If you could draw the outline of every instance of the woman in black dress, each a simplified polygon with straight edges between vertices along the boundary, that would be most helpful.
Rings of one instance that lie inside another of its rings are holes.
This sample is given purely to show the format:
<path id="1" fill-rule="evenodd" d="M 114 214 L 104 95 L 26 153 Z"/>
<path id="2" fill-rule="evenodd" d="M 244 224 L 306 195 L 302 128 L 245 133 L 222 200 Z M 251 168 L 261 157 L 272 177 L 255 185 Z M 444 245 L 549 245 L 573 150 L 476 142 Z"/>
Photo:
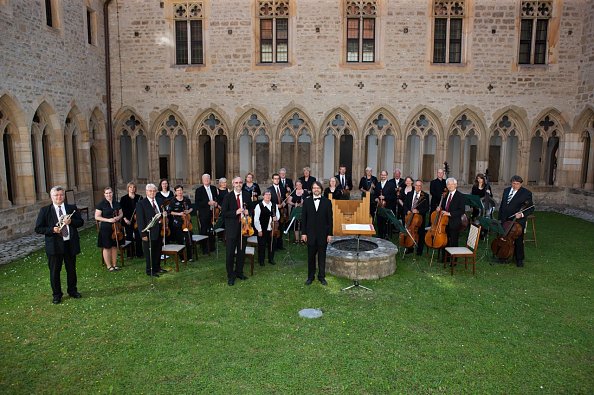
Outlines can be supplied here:
<path id="1" fill-rule="evenodd" d="M 254 176 L 252 173 L 248 173 L 245 178 L 245 182 L 242 187 L 242 190 L 247 192 L 250 194 L 252 201 L 257 201 L 258 198 L 261 194 L 261 190 L 258 184 L 254 182 L 253 183 Z"/>
<path id="2" fill-rule="evenodd" d="M 336 178 L 337 177 L 331 177 L 329 181 L 329 187 L 325 188 L 323 195 L 324 197 L 329 198 L 329 195 L 332 194 L 332 199 L 337 200 L 341 200 L 342 198 L 342 191 L 341 187 Z"/>
<path id="3" fill-rule="evenodd" d="M 486 177 L 481 173 L 476 175 L 475 181 L 472 188 L 471 194 L 478 196 L 482 199 L 487 195 L 491 198 L 493 196 L 490 185 L 486 181 Z M 472 217 L 473 223 L 479 215 L 480 211 L 478 208 L 473 208 L 472 213 Z"/>
<path id="4" fill-rule="evenodd" d="M 99 222 L 98 247 L 102 248 L 102 255 L 108 270 L 113 272 L 119 270 L 117 263 L 117 241 L 111 236 L 114 232 L 114 223 L 118 222 L 122 219 L 123 215 L 120 208 L 120 204 L 113 200 L 113 189 L 107 186 L 104 190 L 104 199 L 97 204 L 95 212 L 95 220 Z"/>
<path id="5" fill-rule="evenodd" d="M 128 194 L 122 196 L 120 200 L 120 205 L 122 210 L 125 233 L 126 240 L 130 241 L 134 246 L 133 251 L 135 252 L 135 256 L 139 258 L 143 257 L 142 244 L 140 233 L 136 225 L 135 213 L 136 209 L 136 205 L 142 197 L 136 193 L 137 189 L 135 183 L 129 182 L 127 185 Z"/>
<path id="6" fill-rule="evenodd" d="M 170 202 L 168 206 L 168 210 L 171 220 L 169 223 L 171 228 L 171 239 L 177 244 L 185 245 L 187 257 L 190 262 L 193 258 L 192 239 L 192 231 L 188 228 L 183 228 L 184 216 L 185 215 L 189 216 L 191 222 L 191 213 L 193 210 L 191 200 L 183 195 L 184 191 L 183 186 L 177 184 L 174 189 L 175 191 L 175 197 Z"/>
<path id="7" fill-rule="evenodd" d="M 317 181 L 315 177 L 311 176 L 311 169 L 308 167 L 304 167 L 303 170 L 303 176 L 298 179 L 302 182 L 302 187 L 306 192 L 310 193 L 314 182 Z"/>
<path id="8" fill-rule="evenodd" d="M 155 199 L 160 208 L 165 205 L 166 205 L 166 203 L 173 199 L 174 195 L 174 193 L 170 190 L 169 186 L 168 181 L 165 177 L 164 179 L 161 179 L 159 186 L 159 192 L 156 194 Z"/>
<path id="9" fill-rule="evenodd" d="M 298 207 L 302 207 L 304 199 L 308 197 L 308 192 L 303 188 L 303 184 L 301 180 L 297 180 L 295 183 L 295 189 L 288 198 L 287 202 L 292 211 L 294 209 Z M 301 216 L 298 216 L 295 220 L 294 226 L 295 244 L 299 243 L 301 239 L 300 235 L 301 227 Z"/>

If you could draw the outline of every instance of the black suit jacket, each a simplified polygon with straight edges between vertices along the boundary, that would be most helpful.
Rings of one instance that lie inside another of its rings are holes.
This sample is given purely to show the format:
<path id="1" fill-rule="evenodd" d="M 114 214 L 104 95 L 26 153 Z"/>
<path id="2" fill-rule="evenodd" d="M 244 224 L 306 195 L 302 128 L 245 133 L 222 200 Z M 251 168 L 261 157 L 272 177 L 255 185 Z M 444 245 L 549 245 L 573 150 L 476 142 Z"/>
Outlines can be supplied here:
<path id="1" fill-rule="evenodd" d="M 283 186 L 283 181 L 281 178 L 280 182 L 281 192 L 284 185 L 285 191 L 283 192 L 290 192 L 286 189 L 289 188 L 291 193 L 294 189 L 294 184 L 291 178 L 285 178 L 285 183 Z"/>
<path id="2" fill-rule="evenodd" d="M 395 212 L 396 202 L 396 194 L 395 183 L 391 180 L 387 180 L 383 188 L 381 186 L 381 181 L 378 182 L 374 190 L 374 193 L 372 197 L 374 201 L 381 195 L 383 194 L 386 204 L 386 208 L 390 209 Z"/>
<path id="3" fill-rule="evenodd" d="M 430 182 L 431 207 L 434 208 L 438 206 L 440 200 L 443 193 L 446 188 L 446 183 L 445 179 L 440 180 L 437 178 Z"/>
<path id="4" fill-rule="evenodd" d="M 351 175 L 345 174 L 345 179 L 346 187 L 350 190 L 354 189 L 353 188 L 353 184 Z M 342 185 L 340 179 L 340 174 L 338 174 L 334 176 L 337 180 L 338 184 L 342 189 Z"/>
<path id="5" fill-rule="evenodd" d="M 465 204 L 464 199 L 461 192 L 456 190 L 456 192 L 453 196 L 450 205 L 449 209 L 450 217 L 448 223 L 451 228 L 455 229 L 459 229 L 461 222 L 462 215 L 465 213 Z M 447 204 L 447 195 L 443 200 L 441 206 L 444 211 Z"/>
<path id="6" fill-rule="evenodd" d="M 240 218 L 237 214 L 236 216 L 237 204 L 235 195 L 235 191 L 233 190 L 226 195 L 223 201 L 221 208 L 221 212 L 223 216 L 225 225 L 226 235 L 227 238 L 236 238 L 240 230 Z M 242 200 L 245 205 L 249 205 L 251 198 L 251 194 L 245 191 L 242 191 Z"/>
<path id="7" fill-rule="evenodd" d="M 206 220 L 212 216 L 210 208 L 211 206 L 208 205 L 209 200 L 205 185 L 202 185 L 196 189 L 195 194 L 195 203 L 199 218 L 202 218 Z M 211 193 L 214 201 L 217 201 L 218 193 L 217 188 L 210 184 Z"/>
<path id="8" fill-rule="evenodd" d="M 275 187 L 272 185 L 266 189 L 271 192 L 271 201 L 276 204 L 274 205 L 278 205 L 281 203 L 286 199 L 287 195 L 285 190 L 284 192 L 280 184 L 279 185 L 280 195 L 281 201 L 279 202 Z"/>
<path id="9" fill-rule="evenodd" d="M 509 204 L 507 202 L 511 187 L 507 187 L 504 191 L 499 210 L 499 218 L 502 222 L 514 219 L 509 217 L 514 215 L 518 212 L 521 211 L 525 204 L 527 207 L 533 204 L 532 199 L 532 193 L 527 189 L 521 186 L 520 188 L 513 197 Z M 526 217 L 534 211 L 534 207 L 523 213 L 524 217 L 517 220 L 524 228 L 526 221 Z"/>
<path id="10" fill-rule="evenodd" d="M 80 253 L 80 242 L 77 228 L 82 227 L 84 223 L 79 211 L 74 212 L 77 206 L 64 203 L 66 214 L 74 213 L 71 218 L 71 222 L 68 228 L 69 230 L 70 239 L 68 251 L 65 250 L 65 244 L 62 236 L 53 232 L 53 229 L 56 225 L 58 221 L 57 215 L 52 204 L 41 208 L 36 221 L 35 230 L 36 233 L 45 235 L 45 247 L 47 255 L 65 254 L 74 255 Z"/>
<path id="11" fill-rule="evenodd" d="M 421 196 L 417 202 L 416 208 L 423 217 L 423 224 L 425 224 L 426 215 L 429 210 L 429 195 L 422 191 L 421 192 Z M 405 210 L 407 213 L 413 209 L 412 204 L 415 191 L 413 190 L 406 195 L 404 201 Z"/>
<path id="12" fill-rule="evenodd" d="M 333 217 L 331 200 L 321 197 L 318 209 L 316 212 L 313 196 L 305 199 L 303 205 L 301 221 L 302 229 L 301 227 L 302 234 L 307 236 L 307 244 L 322 244 L 327 242 L 327 236 L 333 235 Z"/>
<path id="13" fill-rule="evenodd" d="M 391 181 L 395 186 L 395 188 L 399 188 L 397 187 L 404 188 L 405 186 L 405 179 L 402 178 L 398 179 L 398 183 L 395 178 L 393 178 L 388 181 Z"/>
<path id="14" fill-rule="evenodd" d="M 149 200 L 150 199 L 146 198 L 141 200 L 137 203 L 136 209 L 138 228 L 139 231 L 142 232 L 150 222 L 156 213 Z M 156 222 L 150 229 L 150 239 L 154 241 L 159 240 L 160 236 L 160 223 Z M 149 236 L 149 232 L 142 233 L 142 237 Z"/>

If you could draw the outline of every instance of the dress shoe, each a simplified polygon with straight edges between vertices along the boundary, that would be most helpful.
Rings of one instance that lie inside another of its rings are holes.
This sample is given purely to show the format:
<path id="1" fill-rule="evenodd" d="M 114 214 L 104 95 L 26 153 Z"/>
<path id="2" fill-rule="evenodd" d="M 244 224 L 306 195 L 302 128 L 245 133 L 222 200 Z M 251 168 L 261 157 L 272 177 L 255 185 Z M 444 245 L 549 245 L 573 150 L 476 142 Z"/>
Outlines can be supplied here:
<path id="1" fill-rule="evenodd" d="M 147 273 L 148 276 L 157 277 L 159 277 L 159 274 L 157 273 Z"/>
<path id="2" fill-rule="evenodd" d="M 249 278 L 243 274 L 238 274 L 240 275 L 236 275 L 236 278 L 238 278 L 242 280 L 246 280 Z"/>
<path id="3" fill-rule="evenodd" d="M 259 266 L 265 266 L 265 263 L 263 262 L 259 262 Z"/>
<path id="4" fill-rule="evenodd" d="M 54 296 L 53 299 L 52 303 L 55 304 L 60 304 L 62 300 L 62 297 L 60 296 Z"/>
<path id="5" fill-rule="evenodd" d="M 307 279 L 305 283 L 305 285 L 309 286 L 310 285 L 312 284 L 313 280 L 311 279 Z"/>
<path id="6" fill-rule="evenodd" d="M 516 264 L 517 267 L 523 267 L 524 265 L 524 264 L 523 260 L 518 260 Z"/>
<path id="7" fill-rule="evenodd" d="M 229 286 L 233 286 L 235 284 L 235 280 L 233 279 L 228 279 L 228 284 Z"/>
<path id="8" fill-rule="evenodd" d="M 167 270 L 162 268 L 160 269 L 159 269 L 158 273 L 166 273 L 169 271 Z"/>
<path id="9" fill-rule="evenodd" d="M 320 282 L 323 286 L 327 286 L 328 284 L 326 280 L 325 279 L 321 279 L 319 280 Z"/>
<path id="10" fill-rule="evenodd" d="M 278 247 L 277 250 L 285 250 L 284 247 Z"/>
<path id="11" fill-rule="evenodd" d="M 272 265 L 276 265 L 276 262 L 273 261 L 269 261 L 269 264 Z"/>
<path id="12" fill-rule="evenodd" d="M 75 299 L 82 298 L 82 296 L 79 292 L 75 292 L 73 293 L 69 293 L 70 297 L 75 298 Z"/>

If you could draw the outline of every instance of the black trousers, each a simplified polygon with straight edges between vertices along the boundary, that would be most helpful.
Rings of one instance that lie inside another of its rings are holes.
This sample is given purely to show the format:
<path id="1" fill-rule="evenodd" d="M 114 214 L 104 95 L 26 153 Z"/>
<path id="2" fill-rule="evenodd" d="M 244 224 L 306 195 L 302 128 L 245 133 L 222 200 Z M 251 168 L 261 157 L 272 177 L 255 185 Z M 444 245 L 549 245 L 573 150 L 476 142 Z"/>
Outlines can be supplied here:
<path id="1" fill-rule="evenodd" d="M 448 224 L 446 227 L 446 234 L 448 239 L 447 242 L 447 247 L 458 247 L 460 231 L 457 229 L 452 229 Z M 445 248 L 444 248 L 440 250 L 442 260 L 445 260 L 446 253 L 445 252 Z"/>
<path id="2" fill-rule="evenodd" d="M 387 238 L 388 230 L 388 219 L 377 214 L 377 218 L 378 234 L 379 237 L 385 239 Z"/>
<path id="3" fill-rule="evenodd" d="M 326 254 L 327 244 L 326 240 L 322 241 L 316 241 L 312 242 L 308 240 L 307 244 L 308 252 L 308 279 L 312 281 L 315 277 L 316 269 L 316 258 L 317 256 L 318 275 L 318 279 L 321 280 L 325 279 L 325 274 Z"/>
<path id="4" fill-rule="evenodd" d="M 191 235 L 192 235 L 190 231 L 183 231 L 181 227 L 172 226 L 171 229 L 172 235 L 171 239 L 177 244 L 186 246 L 186 253 L 187 259 L 193 259 L 193 252 Z"/>
<path id="5" fill-rule="evenodd" d="M 247 244 L 247 238 L 242 236 L 239 228 L 236 234 L 227 233 L 226 238 L 226 265 L 227 277 L 229 280 L 233 280 L 238 276 L 243 274 L 243 269 L 245 257 L 245 251 Z"/>
<path id="6" fill-rule="evenodd" d="M 514 257 L 516 262 L 521 261 L 523 261 L 525 257 L 524 248 L 524 233 L 525 223 L 522 227 L 522 231 L 519 237 L 517 237 L 514 241 Z"/>
<path id="7" fill-rule="evenodd" d="M 135 252 L 135 256 L 139 258 L 143 256 L 143 252 L 142 241 L 140 233 L 138 229 L 134 229 L 134 222 L 130 225 L 124 224 L 126 240 L 131 241 L 133 246 L 133 251 Z"/>
<path id="8" fill-rule="evenodd" d="M 199 235 L 205 235 L 209 237 L 201 242 L 201 245 L 203 254 L 207 254 L 211 251 L 214 251 L 216 247 L 215 245 L 216 239 L 212 227 L 213 227 L 212 220 L 212 216 L 206 216 L 202 214 L 199 215 L 200 231 Z M 208 213 L 211 213 L 210 209 Z"/>
<path id="9" fill-rule="evenodd" d="M 63 297 L 63 293 L 61 287 L 61 282 L 60 275 L 63 261 L 67 275 L 67 290 L 68 294 L 73 294 L 77 292 L 76 258 L 76 255 L 64 254 L 58 254 L 54 255 L 48 255 L 48 264 L 50 275 L 50 280 L 53 296 Z"/>
<path id="10" fill-rule="evenodd" d="M 268 262 L 273 262 L 274 260 L 275 248 L 276 250 L 275 244 L 275 240 L 272 236 L 272 231 L 262 231 L 263 235 L 257 237 L 258 241 L 258 263 L 263 264 L 264 262 L 266 251 L 268 251 Z"/>
<path id="11" fill-rule="evenodd" d="M 161 251 L 162 247 L 161 240 L 151 240 L 149 241 L 142 241 L 144 254 L 146 265 L 146 273 L 151 275 L 151 267 L 152 269 L 152 273 L 158 273 L 161 269 L 160 263 Z M 152 248 L 152 255 L 151 257 L 150 250 Z"/>

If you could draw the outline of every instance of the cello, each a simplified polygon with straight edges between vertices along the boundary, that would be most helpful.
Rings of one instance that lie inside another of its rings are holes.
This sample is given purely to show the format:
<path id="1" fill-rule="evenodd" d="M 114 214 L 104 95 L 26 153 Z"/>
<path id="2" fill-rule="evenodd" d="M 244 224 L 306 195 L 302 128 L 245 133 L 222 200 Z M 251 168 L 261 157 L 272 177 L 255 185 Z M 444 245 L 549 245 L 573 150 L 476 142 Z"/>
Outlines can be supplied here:
<path id="1" fill-rule="evenodd" d="M 518 212 L 507 218 L 505 222 L 501 223 L 504 230 L 504 234 L 497 237 L 491 242 L 491 248 L 493 255 L 500 259 L 505 260 L 509 259 L 513 256 L 515 248 L 515 241 L 523 232 L 523 228 L 517 221 L 516 214 L 522 213 L 535 205 L 529 205 L 529 201 L 527 201 L 522 205 L 522 209 Z M 513 220 L 508 220 L 513 216 Z"/>
<path id="2" fill-rule="evenodd" d="M 436 249 L 441 249 L 447 245 L 447 235 L 445 230 L 449 220 L 448 216 L 443 215 L 444 210 L 435 210 L 431 215 L 431 226 L 430 230 L 426 233 L 425 238 L 425 243 L 428 247 Z M 438 207 L 441 207 L 444 198 L 448 193 L 447 187 L 442 194 Z"/>
<path id="3" fill-rule="evenodd" d="M 410 248 L 414 246 L 412 245 L 417 245 L 419 237 L 418 231 L 420 227 L 423 223 L 423 216 L 418 213 L 413 213 L 413 211 L 418 205 L 425 197 L 424 192 L 421 190 L 419 198 L 415 206 L 411 208 L 411 211 L 406 215 L 405 220 L 405 227 L 408 233 L 400 233 L 399 238 L 399 244 L 406 248 Z"/>

